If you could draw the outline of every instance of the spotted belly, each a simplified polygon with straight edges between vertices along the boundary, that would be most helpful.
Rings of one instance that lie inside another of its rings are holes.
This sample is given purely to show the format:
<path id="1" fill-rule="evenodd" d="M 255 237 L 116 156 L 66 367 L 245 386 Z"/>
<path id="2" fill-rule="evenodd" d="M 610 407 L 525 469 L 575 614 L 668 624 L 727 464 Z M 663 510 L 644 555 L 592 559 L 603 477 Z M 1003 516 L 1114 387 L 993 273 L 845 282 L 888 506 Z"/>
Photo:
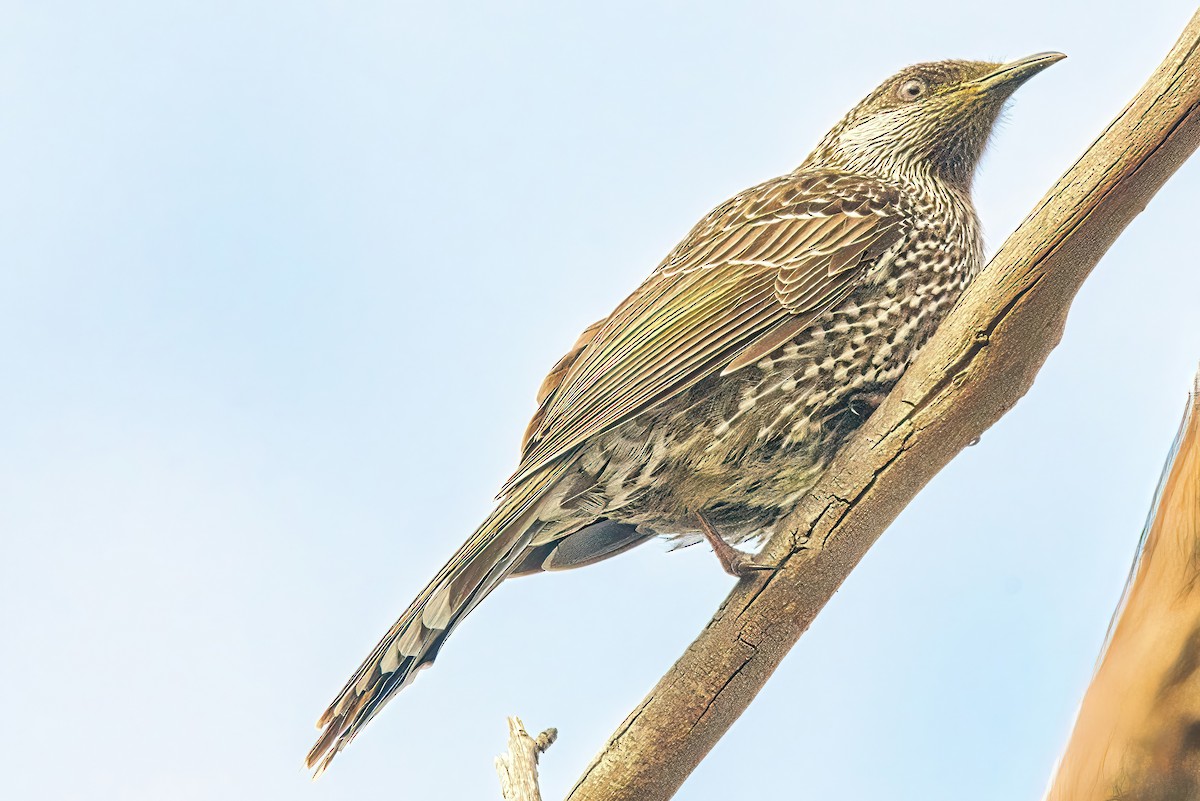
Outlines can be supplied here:
<path id="1" fill-rule="evenodd" d="M 696 513 L 701 510 L 726 538 L 738 543 L 771 535 L 775 523 L 792 510 L 818 480 L 849 435 L 858 428 L 894 383 L 961 291 L 963 281 L 921 281 L 915 276 L 898 287 L 895 280 L 863 288 L 842 305 L 769 357 L 729 376 L 711 376 L 689 390 L 681 399 L 620 425 L 583 447 L 577 458 L 577 478 L 557 500 L 571 517 L 592 515 L 635 524 L 644 532 L 672 536 L 695 534 L 698 528 Z"/>

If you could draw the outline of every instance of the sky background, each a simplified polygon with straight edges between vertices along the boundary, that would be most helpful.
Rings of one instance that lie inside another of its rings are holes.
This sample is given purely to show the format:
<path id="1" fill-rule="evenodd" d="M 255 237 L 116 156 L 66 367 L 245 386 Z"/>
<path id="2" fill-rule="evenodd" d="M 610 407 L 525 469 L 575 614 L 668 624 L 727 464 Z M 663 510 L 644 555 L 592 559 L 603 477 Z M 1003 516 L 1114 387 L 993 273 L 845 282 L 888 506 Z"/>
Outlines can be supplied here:
<path id="1" fill-rule="evenodd" d="M 668 555 L 657 542 L 587 570 L 509 582 L 474 613 L 415 686 L 398 697 L 315 785 L 300 768 L 319 713 L 412 596 L 477 524 L 512 467 L 540 378 L 587 324 L 609 313 L 704 212 L 741 188 L 793 168 L 847 108 L 905 63 L 951 57 L 1009 59 L 1053 48 L 1071 56 L 1020 90 L 982 168 L 975 192 L 992 251 L 1134 93 L 1172 44 L 1194 9 L 1186 2 L 655 3 L 21 2 L 0 1 L 0 707 L 0 795 L 15 799 L 499 799 L 491 758 L 504 747 L 506 714 L 561 732 L 542 764 L 546 798 L 560 798 L 611 732 L 703 626 L 732 585 L 704 546 Z M 1200 355 L 1200 267 L 1194 254 L 1200 159 L 1185 166 L 1117 242 L 1078 296 L 1063 341 L 1022 403 L 932 481 L 876 545 L 754 703 L 682 789 L 678 798 L 963 799 L 1039 799 L 1091 673 Z"/>

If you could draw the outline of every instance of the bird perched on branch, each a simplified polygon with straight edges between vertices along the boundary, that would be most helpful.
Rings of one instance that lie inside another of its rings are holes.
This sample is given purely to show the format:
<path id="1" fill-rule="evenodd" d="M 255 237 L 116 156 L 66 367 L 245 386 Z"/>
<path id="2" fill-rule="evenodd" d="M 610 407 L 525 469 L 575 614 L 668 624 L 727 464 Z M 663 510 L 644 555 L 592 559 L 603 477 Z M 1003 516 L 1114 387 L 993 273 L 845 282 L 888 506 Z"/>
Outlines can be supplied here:
<path id="1" fill-rule="evenodd" d="M 417 672 L 431 663 L 454 626 L 509 576 L 586 566 L 657 536 L 703 535 L 711 542 L 726 569 L 737 576 L 758 566 L 734 544 L 768 536 L 814 484 L 846 438 L 876 407 L 983 263 L 980 229 L 971 198 L 972 177 L 1003 103 L 1023 82 L 1064 56 L 1047 52 L 1007 64 L 951 61 L 914 65 L 891 77 L 848 113 L 795 171 L 745 190 L 711 211 L 611 315 L 589 327 L 548 375 L 538 394 L 539 406 L 527 430 L 518 469 L 502 490 L 495 510 L 414 600 L 318 721 L 323 731 L 306 762 L 319 773 Z"/>

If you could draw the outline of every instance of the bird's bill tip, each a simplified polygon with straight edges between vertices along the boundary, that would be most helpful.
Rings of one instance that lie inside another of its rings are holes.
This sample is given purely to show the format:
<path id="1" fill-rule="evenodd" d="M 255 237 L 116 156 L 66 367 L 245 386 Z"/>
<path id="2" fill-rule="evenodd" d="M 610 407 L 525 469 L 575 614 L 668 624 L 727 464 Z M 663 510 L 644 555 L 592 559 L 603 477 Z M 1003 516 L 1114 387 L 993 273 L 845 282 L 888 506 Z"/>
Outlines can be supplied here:
<path id="1" fill-rule="evenodd" d="M 1066 54 L 1056 51 L 1045 51 L 1028 56 L 1010 63 L 1006 66 L 1014 66 L 1028 64 L 1035 64 L 1044 66 L 1049 66 L 1067 58 Z"/>
<path id="2" fill-rule="evenodd" d="M 1049 51 L 1035 54 L 1004 64 L 994 71 L 980 79 L 978 83 L 988 89 L 1000 87 L 1016 87 L 1048 67 L 1068 57 L 1060 52 Z"/>

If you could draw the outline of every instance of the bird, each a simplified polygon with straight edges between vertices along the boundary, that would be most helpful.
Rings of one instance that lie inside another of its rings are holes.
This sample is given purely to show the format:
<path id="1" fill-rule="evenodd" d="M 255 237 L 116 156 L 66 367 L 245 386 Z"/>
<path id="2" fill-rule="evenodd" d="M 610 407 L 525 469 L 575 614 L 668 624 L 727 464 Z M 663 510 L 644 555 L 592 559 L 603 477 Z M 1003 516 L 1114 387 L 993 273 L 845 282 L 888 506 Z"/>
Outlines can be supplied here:
<path id="1" fill-rule="evenodd" d="M 1025 81 L 1066 56 L 1049 51 L 1007 63 L 954 60 L 912 64 L 886 80 L 841 118 L 797 169 L 741 191 L 703 217 L 639 287 L 607 317 L 587 327 L 572 348 L 555 364 L 537 392 L 537 407 L 523 438 L 520 461 L 487 518 L 405 610 L 319 718 L 320 736 L 305 760 L 316 776 L 417 673 L 430 665 L 453 629 L 506 578 L 591 565 L 659 536 L 711 543 L 725 570 L 739 577 L 764 567 L 738 546 L 766 539 L 820 477 L 846 439 L 875 409 L 983 264 L 983 240 L 971 193 L 976 168 L 1007 99 Z"/>

